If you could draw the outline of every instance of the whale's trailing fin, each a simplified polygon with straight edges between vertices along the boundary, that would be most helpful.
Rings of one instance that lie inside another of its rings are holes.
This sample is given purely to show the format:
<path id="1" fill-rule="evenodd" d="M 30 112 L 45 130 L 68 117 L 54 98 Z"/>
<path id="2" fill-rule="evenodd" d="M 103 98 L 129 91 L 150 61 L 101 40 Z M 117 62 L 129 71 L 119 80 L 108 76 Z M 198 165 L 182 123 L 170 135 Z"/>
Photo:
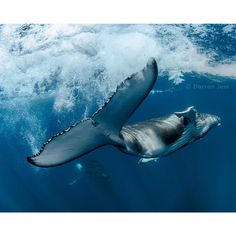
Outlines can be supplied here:
<path id="1" fill-rule="evenodd" d="M 122 84 L 118 86 L 116 91 L 106 103 L 92 117 L 92 119 L 88 119 L 72 126 L 68 129 L 54 136 L 46 142 L 38 153 L 34 156 L 28 157 L 28 161 L 36 166 L 47 167 L 55 166 L 63 164 L 79 157 L 101 146 L 111 143 L 120 143 L 119 133 L 123 125 L 145 98 L 153 87 L 157 77 L 157 65 L 155 59 L 151 58 L 144 69 L 140 72 L 133 75 L 125 80 Z"/>
<path id="2" fill-rule="evenodd" d="M 146 97 L 149 93 L 153 87 L 157 78 L 158 71 L 156 62 L 154 58 L 150 58 L 145 68 L 141 71 L 132 75 L 128 78 L 121 84 L 118 86 L 116 91 L 104 105 L 101 109 L 100 109 L 93 115 L 93 119 L 115 133 L 115 134 L 119 134 L 121 128 L 124 124 L 134 112 Z"/>
<path id="3" fill-rule="evenodd" d="M 87 119 L 76 124 L 72 126 L 68 129 L 54 136 L 45 143 L 39 152 L 35 155 L 27 158 L 30 163 L 37 166 L 44 167 L 48 167 L 60 165 L 70 161 L 79 157 L 99 147 L 109 143 L 109 141 L 96 125 L 92 119 Z"/>

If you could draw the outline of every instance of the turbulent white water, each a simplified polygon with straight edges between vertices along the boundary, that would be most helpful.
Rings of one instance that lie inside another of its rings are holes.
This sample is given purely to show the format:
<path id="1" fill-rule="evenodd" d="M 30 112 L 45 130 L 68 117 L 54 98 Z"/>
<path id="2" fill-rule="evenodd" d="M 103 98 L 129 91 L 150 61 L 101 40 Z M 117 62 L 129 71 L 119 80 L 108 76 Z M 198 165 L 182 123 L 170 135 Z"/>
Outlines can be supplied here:
<path id="1" fill-rule="evenodd" d="M 35 123 L 36 129 L 42 131 L 37 116 L 25 108 L 25 104 L 38 99 L 44 99 L 50 97 L 54 99 L 54 112 L 66 111 L 72 110 L 76 103 L 90 104 L 92 100 L 96 101 L 98 106 L 114 91 L 117 85 L 129 75 L 141 69 L 150 57 L 155 57 L 158 62 L 160 74 L 167 74 L 169 79 L 177 84 L 182 82 L 184 73 L 189 72 L 204 73 L 232 78 L 236 78 L 236 63 L 235 58 L 227 61 L 214 61 L 214 52 L 203 49 L 187 36 L 189 29 L 194 34 L 203 37 L 207 32 L 207 27 L 203 25 L 186 26 L 164 25 L 22 25 L 1 25 L 0 30 L 0 92 L 1 104 L 11 104 L 13 111 L 17 107 L 19 111 L 18 118 L 22 116 L 23 109 L 26 117 L 31 117 L 31 124 Z M 224 27 L 224 32 L 228 34 L 235 30 L 235 25 Z M 31 143 L 35 142 L 32 133 L 27 136 Z"/>
<path id="2" fill-rule="evenodd" d="M 187 27 L 167 25 L 48 25 L 3 25 L 0 29 L 0 94 L 6 98 L 33 98 L 39 96 L 47 96 L 51 95 L 55 97 L 54 110 L 72 109 L 76 100 L 90 101 L 93 97 L 105 96 L 115 89 L 116 85 L 130 74 L 142 68 L 149 57 L 156 57 L 161 73 L 167 72 L 170 80 L 177 84 L 181 82 L 183 73 L 188 72 L 206 73 L 214 75 L 236 77 L 236 61 L 215 63 L 212 58 L 213 53 L 208 51 L 204 52 L 186 36 Z M 195 33 L 203 35 L 207 29 L 203 26 L 191 26 Z M 227 26 L 224 30 L 228 33 L 233 30 L 232 26 Z"/>

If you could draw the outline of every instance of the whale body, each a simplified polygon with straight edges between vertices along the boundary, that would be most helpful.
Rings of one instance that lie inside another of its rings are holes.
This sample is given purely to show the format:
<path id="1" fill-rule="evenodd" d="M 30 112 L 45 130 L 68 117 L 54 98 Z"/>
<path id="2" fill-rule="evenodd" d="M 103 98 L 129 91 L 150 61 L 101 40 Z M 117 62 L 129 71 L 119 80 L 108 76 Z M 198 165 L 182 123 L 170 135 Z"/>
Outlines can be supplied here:
<path id="1" fill-rule="evenodd" d="M 156 118 L 130 125 L 126 125 L 127 121 L 147 96 L 153 87 L 157 79 L 158 73 L 157 63 L 154 58 L 150 58 L 146 65 L 141 71 L 130 76 L 119 85 L 114 93 L 94 115 L 90 118 L 85 119 L 71 126 L 67 129 L 51 137 L 42 147 L 39 152 L 34 155 L 26 158 L 31 164 L 42 167 L 50 167 L 64 164 L 80 157 L 104 145 L 113 145 L 123 152 L 141 157 L 140 163 L 145 163 L 168 155 L 205 135 L 214 127 L 220 124 L 220 118 L 214 115 L 199 113 L 194 107 L 190 107 L 181 112 L 175 112 L 168 116 Z"/>

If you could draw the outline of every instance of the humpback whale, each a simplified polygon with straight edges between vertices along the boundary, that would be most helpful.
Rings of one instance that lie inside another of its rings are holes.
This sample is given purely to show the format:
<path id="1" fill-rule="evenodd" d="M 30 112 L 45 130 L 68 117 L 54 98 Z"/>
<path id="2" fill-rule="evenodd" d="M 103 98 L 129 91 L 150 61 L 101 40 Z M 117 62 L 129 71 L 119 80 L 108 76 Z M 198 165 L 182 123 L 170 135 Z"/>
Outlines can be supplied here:
<path id="1" fill-rule="evenodd" d="M 55 135 L 48 140 L 36 154 L 27 158 L 30 163 L 36 166 L 43 167 L 49 167 L 61 165 L 83 156 L 88 153 L 96 149 L 105 145 L 112 145 L 123 152 L 131 155 L 135 155 L 140 157 L 139 163 L 145 163 L 151 161 L 155 161 L 160 158 L 169 155 L 179 149 L 203 137 L 214 127 L 220 125 L 221 119 L 217 116 L 208 114 L 200 113 L 192 106 L 180 112 L 175 112 L 170 115 L 151 119 L 134 124 L 126 125 L 127 121 L 147 96 L 152 89 L 157 79 L 158 71 L 156 60 L 151 57 L 143 69 L 124 80 L 104 105 L 99 109 L 94 114 L 91 118 L 87 118 L 71 126 L 67 129 Z"/>

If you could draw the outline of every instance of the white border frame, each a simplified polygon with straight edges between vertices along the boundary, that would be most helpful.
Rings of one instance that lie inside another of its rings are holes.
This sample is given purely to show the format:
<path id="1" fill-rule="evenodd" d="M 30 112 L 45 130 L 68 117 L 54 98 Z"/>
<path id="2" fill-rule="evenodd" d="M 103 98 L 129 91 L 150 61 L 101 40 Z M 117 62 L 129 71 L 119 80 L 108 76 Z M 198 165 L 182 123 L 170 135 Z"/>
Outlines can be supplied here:
<path id="1" fill-rule="evenodd" d="M 8 0 L 0 3 L 0 23 L 78 23 L 82 24 L 115 23 L 235 23 L 236 15 L 234 1 L 230 0 L 220 1 L 215 0 L 213 1 L 200 0 L 196 1 L 184 0 L 164 0 L 160 1 L 156 0 L 147 0 L 143 1 L 135 0 L 121 0 L 117 1 L 111 0 L 88 0 L 84 1 L 72 0 L 55 1 L 43 0 L 39 1 L 29 0 Z M 98 213 L 94 214 L 83 213 L 75 214 L 57 214 L 53 213 L 47 214 L 38 213 L 30 214 L 22 214 L 16 213 L 6 214 L 2 213 L 0 216 L 0 231 L 1 235 L 44 235 L 54 235 L 58 236 L 63 235 L 119 235 L 170 235 L 215 235 L 235 235 L 235 214 L 191 214 L 141 213 L 135 214 L 131 213 L 105 214 Z"/>
<path id="2" fill-rule="evenodd" d="M 235 5 L 233 0 L 226 0 L 222 1 L 214 0 L 200 0 L 196 1 L 190 0 L 147 0 L 143 1 L 137 0 L 69 0 L 42 0 L 38 1 L 32 0 L 8 0 L 0 3 L 0 23 L 70 23 L 92 24 L 105 23 L 189 23 L 236 23 Z"/>

